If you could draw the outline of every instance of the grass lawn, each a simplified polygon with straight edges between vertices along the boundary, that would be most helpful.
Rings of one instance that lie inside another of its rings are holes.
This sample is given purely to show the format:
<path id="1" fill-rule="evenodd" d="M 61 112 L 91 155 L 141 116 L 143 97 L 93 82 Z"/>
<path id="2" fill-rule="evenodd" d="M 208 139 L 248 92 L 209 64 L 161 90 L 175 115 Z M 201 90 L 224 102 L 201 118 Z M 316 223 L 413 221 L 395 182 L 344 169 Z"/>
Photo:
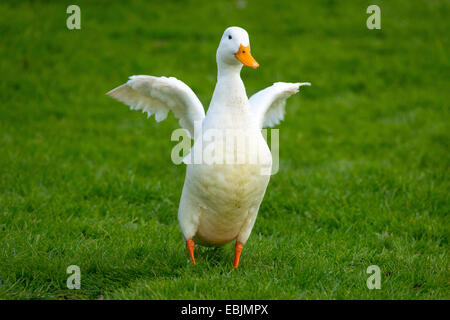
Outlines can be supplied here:
<path id="1" fill-rule="evenodd" d="M 124 3 L 105 1 L 76 1 L 81 8 L 81 30 L 66 29 L 68 1 L 1 1 L 0 13 L 0 299 L 10 299 L 156 299 L 450 299 L 449 256 L 449 86 L 449 55 L 450 5 L 448 1 L 216 1 L 159 1 L 133 1 Z M 216 73 L 215 52 L 224 29 L 233 24 L 248 30 L 254 56 L 261 66 L 257 71 L 246 67 L 241 74 L 249 95 L 277 81 L 309 81 L 313 84 L 288 100 L 286 117 L 280 126 L 280 170 L 271 180 L 252 233 L 243 251 L 239 268 L 233 271 L 233 244 L 218 249 L 196 247 L 197 266 L 190 265 L 176 218 L 186 167 L 170 162 L 171 149 L 178 143 L 170 141 L 171 132 L 179 126 L 173 115 L 160 124 L 104 95 L 134 74 L 176 76 L 191 87 L 207 109 L 214 88 Z M 366 29 L 366 8 L 372 3 L 381 6 L 381 30 Z M 68 290 L 66 269 L 70 264 L 81 267 L 81 290 Z M 381 270 L 381 290 L 368 290 L 366 268 L 377 264 Z"/>

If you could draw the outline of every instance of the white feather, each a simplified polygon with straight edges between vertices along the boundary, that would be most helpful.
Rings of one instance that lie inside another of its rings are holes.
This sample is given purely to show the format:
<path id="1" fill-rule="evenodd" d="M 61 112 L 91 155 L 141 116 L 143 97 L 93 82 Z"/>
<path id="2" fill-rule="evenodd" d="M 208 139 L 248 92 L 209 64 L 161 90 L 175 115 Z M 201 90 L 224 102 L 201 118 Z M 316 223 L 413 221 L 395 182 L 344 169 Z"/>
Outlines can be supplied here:
<path id="1" fill-rule="evenodd" d="M 287 98 L 299 91 L 299 87 L 305 85 L 310 86 L 311 84 L 306 82 L 304 83 L 293 83 L 277 82 L 271 86 L 258 92 L 252 96 L 249 100 L 251 112 L 254 114 L 261 128 L 266 127 L 272 127 L 277 125 L 284 119 L 286 102 Z"/>
<path id="2" fill-rule="evenodd" d="M 192 137 L 194 137 L 194 121 L 203 121 L 205 114 L 202 104 L 192 90 L 183 82 L 173 77 L 158 77 L 142 75 L 132 76 L 128 82 L 106 93 L 110 96 L 128 105 L 134 110 L 141 110 L 149 117 L 155 113 L 155 120 L 159 122 L 167 118 L 168 112 L 172 111 L 182 127 L 187 130 Z"/>

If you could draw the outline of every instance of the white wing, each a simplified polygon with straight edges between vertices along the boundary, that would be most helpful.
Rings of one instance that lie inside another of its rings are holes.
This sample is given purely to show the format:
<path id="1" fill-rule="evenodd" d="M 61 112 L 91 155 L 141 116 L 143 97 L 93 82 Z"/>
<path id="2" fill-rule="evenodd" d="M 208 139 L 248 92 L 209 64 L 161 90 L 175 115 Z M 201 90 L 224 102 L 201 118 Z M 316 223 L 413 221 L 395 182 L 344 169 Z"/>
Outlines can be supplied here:
<path id="1" fill-rule="evenodd" d="M 205 112 L 201 103 L 193 91 L 183 82 L 173 77 L 158 77 L 141 75 L 131 76 L 128 82 L 114 89 L 106 94 L 130 106 L 131 109 L 140 110 L 147 113 L 148 117 L 155 113 L 155 120 L 159 122 L 167 118 L 169 110 L 173 111 L 175 117 L 179 119 L 180 125 L 190 133 L 191 137 L 194 137 L 194 122 L 203 120 L 205 116 Z"/>
<path id="2" fill-rule="evenodd" d="M 299 91 L 299 87 L 306 85 L 310 86 L 311 84 L 306 82 L 304 83 L 291 83 L 277 82 L 271 86 L 258 92 L 249 98 L 251 112 L 255 115 L 261 128 L 266 127 L 272 127 L 277 125 L 284 119 L 286 99 Z"/>

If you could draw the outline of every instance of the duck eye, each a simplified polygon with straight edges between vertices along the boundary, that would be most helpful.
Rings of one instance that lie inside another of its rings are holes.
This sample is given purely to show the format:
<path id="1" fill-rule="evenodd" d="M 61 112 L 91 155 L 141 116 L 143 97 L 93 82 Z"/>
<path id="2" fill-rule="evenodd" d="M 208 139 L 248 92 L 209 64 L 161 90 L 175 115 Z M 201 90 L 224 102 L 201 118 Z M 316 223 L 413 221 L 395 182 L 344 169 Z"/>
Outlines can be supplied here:
<path id="1" fill-rule="evenodd" d="M 230 35 L 228 35 L 228 39 L 232 39 L 232 36 Z"/>

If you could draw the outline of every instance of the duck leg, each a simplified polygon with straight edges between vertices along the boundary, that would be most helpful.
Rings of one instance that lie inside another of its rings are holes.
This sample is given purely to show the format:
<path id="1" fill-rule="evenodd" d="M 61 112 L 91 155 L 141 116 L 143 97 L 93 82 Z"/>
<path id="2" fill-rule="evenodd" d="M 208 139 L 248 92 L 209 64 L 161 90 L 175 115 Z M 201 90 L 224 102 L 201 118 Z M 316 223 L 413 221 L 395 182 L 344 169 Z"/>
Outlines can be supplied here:
<path id="1" fill-rule="evenodd" d="M 237 268 L 239 264 L 239 261 L 240 257 L 243 247 L 243 243 L 236 241 L 235 248 L 235 256 L 233 266 L 234 264 L 234 268 Z"/>
<path id="2" fill-rule="evenodd" d="M 194 254 L 194 246 L 195 248 L 194 241 L 192 239 L 188 239 L 186 242 L 187 249 L 189 253 L 191 260 L 194 266 L 196 264 Z"/>

